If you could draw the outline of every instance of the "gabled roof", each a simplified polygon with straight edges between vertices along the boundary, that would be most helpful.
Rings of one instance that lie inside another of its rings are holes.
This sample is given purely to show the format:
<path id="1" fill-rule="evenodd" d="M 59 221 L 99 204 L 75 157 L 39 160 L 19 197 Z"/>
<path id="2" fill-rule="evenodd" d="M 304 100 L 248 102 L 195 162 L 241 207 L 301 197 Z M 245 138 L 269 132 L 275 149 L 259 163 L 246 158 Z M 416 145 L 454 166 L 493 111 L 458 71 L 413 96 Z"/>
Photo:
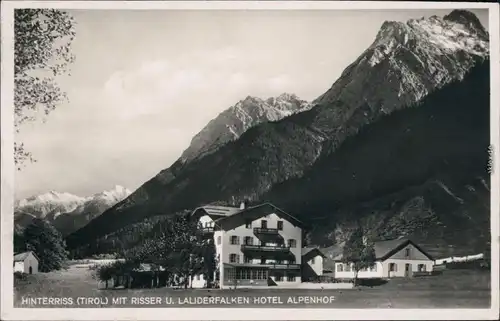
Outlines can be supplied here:
<path id="1" fill-rule="evenodd" d="M 326 257 L 318 247 L 305 247 L 301 249 L 301 254 L 303 261 L 307 261 L 312 258 L 318 256 L 318 255 L 324 257 L 322 258 L 326 258 Z"/>
<path id="2" fill-rule="evenodd" d="M 208 215 L 214 217 L 223 217 L 232 215 L 240 211 L 241 211 L 241 209 L 236 207 L 218 206 L 214 205 L 205 205 L 207 206 L 202 206 L 197 208 L 193 211 L 191 215 L 192 217 L 201 212 L 204 215 Z"/>
<path id="3" fill-rule="evenodd" d="M 375 252 L 377 259 L 384 260 L 390 257 L 405 247 L 409 244 L 411 244 L 429 259 L 434 260 L 432 256 L 411 240 L 402 238 L 403 239 L 390 240 L 374 242 L 374 246 Z"/>
<path id="4" fill-rule="evenodd" d="M 225 226 L 230 226 L 237 222 L 243 218 L 247 218 L 256 219 L 270 214 L 275 213 L 281 216 L 294 225 L 302 228 L 305 225 L 301 221 L 270 203 L 264 203 L 259 205 L 251 207 L 246 208 L 235 213 L 234 214 L 222 217 L 215 220 L 215 225 L 220 227 Z"/>
<path id="5" fill-rule="evenodd" d="M 401 238 L 402 239 L 397 239 L 380 241 L 374 242 L 374 248 L 376 259 L 383 261 L 390 257 L 405 247 L 409 244 L 411 244 L 429 259 L 434 260 L 428 253 L 415 243 L 409 239 Z M 336 261 L 342 260 L 343 255 L 339 254 L 333 259 Z"/>
<path id="6" fill-rule="evenodd" d="M 27 257 L 28 257 L 30 253 L 38 260 L 39 260 L 35 253 L 32 251 L 27 251 L 25 252 L 19 253 L 14 255 L 14 262 L 21 262 L 25 261 Z"/>

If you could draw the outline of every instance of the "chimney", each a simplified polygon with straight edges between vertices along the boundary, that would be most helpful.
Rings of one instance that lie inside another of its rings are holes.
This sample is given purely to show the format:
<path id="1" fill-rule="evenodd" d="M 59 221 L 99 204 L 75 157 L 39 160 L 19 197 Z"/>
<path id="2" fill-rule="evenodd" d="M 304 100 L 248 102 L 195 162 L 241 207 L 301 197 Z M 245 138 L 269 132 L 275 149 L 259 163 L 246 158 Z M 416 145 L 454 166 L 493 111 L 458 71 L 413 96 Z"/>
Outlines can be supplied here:
<path id="1" fill-rule="evenodd" d="M 246 209 L 245 208 L 246 206 L 245 201 L 244 201 L 240 203 L 240 210 Z"/>

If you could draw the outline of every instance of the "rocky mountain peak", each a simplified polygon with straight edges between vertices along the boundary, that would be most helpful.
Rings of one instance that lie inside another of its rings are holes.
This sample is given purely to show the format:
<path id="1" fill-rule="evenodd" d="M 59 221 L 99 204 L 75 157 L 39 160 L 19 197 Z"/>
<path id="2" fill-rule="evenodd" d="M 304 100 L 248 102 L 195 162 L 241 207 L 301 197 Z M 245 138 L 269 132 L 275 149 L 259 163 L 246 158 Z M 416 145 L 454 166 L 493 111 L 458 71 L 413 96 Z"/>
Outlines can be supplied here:
<path id="1" fill-rule="evenodd" d="M 295 94 L 287 93 L 283 93 L 278 96 L 265 99 L 249 95 L 244 99 L 239 101 L 233 106 L 225 110 L 207 124 L 198 134 L 194 136 L 189 147 L 183 153 L 180 159 L 183 163 L 197 158 L 213 152 L 223 145 L 240 137 L 245 131 L 254 126 L 263 122 L 276 121 L 295 113 L 310 109 L 311 104 L 306 101 L 299 99 Z"/>
<path id="2" fill-rule="evenodd" d="M 327 92 L 314 101 L 315 105 L 334 106 L 339 103 L 351 106 L 349 110 L 326 108 L 318 114 L 316 128 L 326 133 L 336 132 L 336 123 L 330 120 L 340 120 L 353 117 L 362 122 L 381 114 L 389 114 L 394 111 L 419 101 L 428 94 L 452 81 L 462 79 L 469 69 L 489 57 L 489 43 L 487 35 L 476 16 L 472 12 L 454 11 L 444 17 L 434 16 L 409 20 L 405 22 L 387 21 L 383 23 L 372 44 L 350 65 L 345 69 L 341 76 Z M 386 85 L 373 91 L 373 85 L 383 81 Z M 362 106 L 364 110 L 354 111 Z"/>
<path id="3" fill-rule="evenodd" d="M 42 218 L 47 220 L 53 224 L 60 232 L 69 232 L 81 227 L 113 205 L 129 196 L 132 192 L 123 186 L 117 185 L 113 188 L 87 197 L 83 197 L 64 192 L 58 192 L 53 190 L 48 192 L 32 196 L 28 198 L 17 201 L 15 205 L 14 216 L 16 230 L 21 230 L 30 223 L 33 218 Z"/>
<path id="4" fill-rule="evenodd" d="M 481 23 L 477 16 L 473 13 L 467 10 L 459 9 L 455 9 L 448 15 L 444 16 L 443 20 L 457 23 L 466 26 L 471 30 L 477 31 L 481 36 L 487 37 L 487 33 L 484 27 Z"/>
<path id="5" fill-rule="evenodd" d="M 434 15 L 428 18 L 411 19 L 406 22 L 386 21 L 382 24 L 374 42 L 369 48 L 375 49 L 374 56 L 374 61 L 378 61 L 382 57 L 388 56 L 398 48 L 403 47 L 410 49 L 416 49 L 416 47 L 428 50 L 450 53 L 461 51 L 478 55 L 483 55 L 488 53 L 488 38 L 487 33 L 477 17 L 471 11 L 461 10 L 454 10 L 448 15 L 442 18 Z"/>

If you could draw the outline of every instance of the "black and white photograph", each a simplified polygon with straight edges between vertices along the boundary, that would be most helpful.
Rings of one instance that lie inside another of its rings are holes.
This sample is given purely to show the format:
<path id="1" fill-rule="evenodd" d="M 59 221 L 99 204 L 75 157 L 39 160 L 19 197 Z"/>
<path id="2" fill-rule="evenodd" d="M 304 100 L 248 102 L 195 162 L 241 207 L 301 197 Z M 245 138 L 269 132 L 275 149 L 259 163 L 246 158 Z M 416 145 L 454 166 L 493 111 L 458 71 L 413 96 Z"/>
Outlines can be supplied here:
<path id="1" fill-rule="evenodd" d="M 219 320 L 252 319 L 497 319 L 499 306 L 499 190 L 497 169 L 499 129 L 499 4 L 469 3 L 308 1 L 232 2 L 20 1 L 2 2 L 2 190 L 1 225 L 2 320 L 165 319 Z"/>

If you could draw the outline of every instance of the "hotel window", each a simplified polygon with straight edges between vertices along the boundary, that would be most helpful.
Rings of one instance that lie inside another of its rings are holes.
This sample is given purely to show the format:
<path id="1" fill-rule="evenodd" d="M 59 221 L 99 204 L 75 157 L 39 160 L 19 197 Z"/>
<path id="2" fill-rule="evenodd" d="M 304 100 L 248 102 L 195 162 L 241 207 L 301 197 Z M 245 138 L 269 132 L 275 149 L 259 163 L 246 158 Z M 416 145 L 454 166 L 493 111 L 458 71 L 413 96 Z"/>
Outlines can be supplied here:
<path id="1" fill-rule="evenodd" d="M 290 282 L 295 282 L 296 280 L 296 276 L 294 275 L 288 275 L 287 277 L 287 281 Z"/>
<path id="2" fill-rule="evenodd" d="M 288 260 L 288 264 L 295 264 L 296 262 L 295 263 L 295 258 L 291 258 Z"/>
<path id="3" fill-rule="evenodd" d="M 236 278 L 236 270 L 232 268 L 230 269 L 226 269 L 224 276 L 225 279 L 230 280 L 235 280 Z"/>
<path id="4" fill-rule="evenodd" d="M 283 275 L 279 274 L 278 273 L 275 277 L 275 280 L 279 282 L 282 281 L 283 281 Z"/>
<path id="5" fill-rule="evenodd" d="M 278 221 L 277 224 L 277 229 L 279 230 L 283 230 L 283 221 Z"/>
<path id="6" fill-rule="evenodd" d="M 251 263 L 252 262 L 252 258 L 247 256 L 244 256 L 244 263 Z"/>
<path id="7" fill-rule="evenodd" d="M 237 236 L 231 236 L 230 243 L 232 245 L 239 245 L 239 237 Z"/>
<path id="8" fill-rule="evenodd" d="M 247 219 L 245 222 L 245 227 L 248 229 L 250 229 L 252 224 L 252 221 Z"/>
<path id="9" fill-rule="evenodd" d="M 426 265 L 424 264 L 418 264 L 418 271 L 421 272 L 426 272 Z"/>
<path id="10" fill-rule="evenodd" d="M 410 248 L 406 248 L 405 251 L 405 257 L 408 258 L 410 257 Z"/>
<path id="11" fill-rule="evenodd" d="M 253 245 L 253 237 L 250 236 L 246 236 L 244 239 L 244 244 L 247 245 Z"/>
<path id="12" fill-rule="evenodd" d="M 343 264 L 337 264 L 337 271 L 339 272 L 343 272 Z"/>
<path id="13" fill-rule="evenodd" d="M 230 263 L 239 263 L 239 255 L 237 254 L 232 254 L 234 253 L 230 254 L 229 259 L 230 259 Z"/>
<path id="14" fill-rule="evenodd" d="M 311 260 L 311 264 L 315 264 L 315 258 L 312 258 Z"/>
<path id="15" fill-rule="evenodd" d="M 372 272 L 376 272 L 377 270 L 377 266 L 375 263 L 374 265 L 370 267 L 370 271 Z"/>
<path id="16" fill-rule="evenodd" d="M 396 272 L 397 270 L 397 265 L 394 263 L 390 263 L 389 266 L 389 271 L 392 272 Z"/>
<path id="17" fill-rule="evenodd" d="M 291 248 L 295 248 L 296 246 L 296 240 L 294 239 L 289 239 L 288 242 L 288 246 Z"/>
<path id="18" fill-rule="evenodd" d="M 221 243 L 221 236 L 218 236 L 217 239 L 217 244 L 220 245 Z"/>
<path id="19" fill-rule="evenodd" d="M 267 227 L 267 221 L 266 220 L 262 220 L 261 223 L 261 228 L 266 229 Z"/>
<path id="20" fill-rule="evenodd" d="M 200 280 L 200 275 L 196 275 L 196 280 L 200 281 L 198 280 Z"/>
<path id="21" fill-rule="evenodd" d="M 346 272 L 351 272 L 351 265 L 350 264 L 346 264 L 345 269 Z"/>
<path id="22" fill-rule="evenodd" d="M 241 273 L 241 279 L 246 280 L 250 279 L 251 277 L 250 271 L 248 270 L 242 270 Z"/>

